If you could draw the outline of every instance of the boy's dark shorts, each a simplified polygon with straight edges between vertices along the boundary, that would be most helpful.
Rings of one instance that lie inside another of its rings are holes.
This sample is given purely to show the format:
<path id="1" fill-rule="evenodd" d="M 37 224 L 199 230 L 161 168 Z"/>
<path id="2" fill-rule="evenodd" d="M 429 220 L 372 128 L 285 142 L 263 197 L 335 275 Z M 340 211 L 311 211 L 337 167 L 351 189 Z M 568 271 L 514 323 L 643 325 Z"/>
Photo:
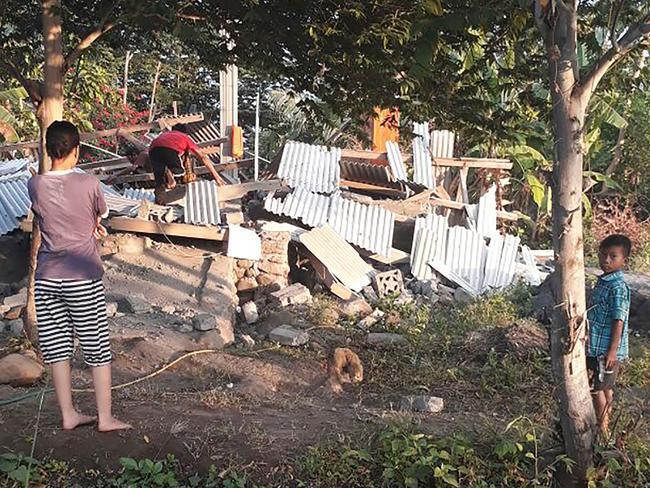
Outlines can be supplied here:
<path id="1" fill-rule="evenodd" d="M 620 366 L 620 361 L 617 361 L 613 369 L 608 371 L 604 371 L 603 380 L 601 383 L 599 376 L 599 362 L 597 357 L 587 357 L 587 370 L 589 377 L 589 385 L 591 391 L 601 391 L 614 389 Z"/>

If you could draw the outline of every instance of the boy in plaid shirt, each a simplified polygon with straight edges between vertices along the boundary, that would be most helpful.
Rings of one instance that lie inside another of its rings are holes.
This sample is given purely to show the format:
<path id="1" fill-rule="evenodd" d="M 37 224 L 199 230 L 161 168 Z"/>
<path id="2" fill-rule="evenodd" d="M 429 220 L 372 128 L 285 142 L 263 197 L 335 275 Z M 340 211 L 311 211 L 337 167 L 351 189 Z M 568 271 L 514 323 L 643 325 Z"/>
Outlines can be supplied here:
<path id="1" fill-rule="evenodd" d="M 630 290 L 625 282 L 622 270 L 626 264 L 631 251 L 631 241 L 627 236 L 615 234 L 604 239 L 599 245 L 599 263 L 603 272 L 591 294 L 588 311 L 589 332 L 587 350 L 587 366 L 593 401 L 601 432 L 607 432 L 610 413 L 613 401 L 613 388 L 618 374 L 620 362 L 628 358 L 628 320 L 630 304 Z"/>

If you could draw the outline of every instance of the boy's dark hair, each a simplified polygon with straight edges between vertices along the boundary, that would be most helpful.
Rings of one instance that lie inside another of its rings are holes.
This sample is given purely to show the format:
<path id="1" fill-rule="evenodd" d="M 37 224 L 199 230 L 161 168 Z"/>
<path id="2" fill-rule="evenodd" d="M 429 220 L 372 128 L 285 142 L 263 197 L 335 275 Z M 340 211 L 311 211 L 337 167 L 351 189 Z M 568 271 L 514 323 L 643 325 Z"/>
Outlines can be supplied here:
<path id="1" fill-rule="evenodd" d="M 622 248 L 626 257 L 630 256 L 632 247 L 631 240 L 627 236 L 620 234 L 612 234 L 607 237 L 600 243 L 599 248 L 600 250 L 608 249 L 615 246 L 618 246 Z"/>
<path id="2" fill-rule="evenodd" d="M 182 123 L 178 123 L 171 127 L 171 131 L 172 130 L 188 134 L 189 130 L 187 125 Z"/>
<path id="3" fill-rule="evenodd" d="M 61 159 L 69 155 L 80 143 L 79 131 L 75 125 L 67 121 L 60 120 L 54 122 L 47 128 L 46 135 L 46 150 L 49 156 L 53 159 Z"/>

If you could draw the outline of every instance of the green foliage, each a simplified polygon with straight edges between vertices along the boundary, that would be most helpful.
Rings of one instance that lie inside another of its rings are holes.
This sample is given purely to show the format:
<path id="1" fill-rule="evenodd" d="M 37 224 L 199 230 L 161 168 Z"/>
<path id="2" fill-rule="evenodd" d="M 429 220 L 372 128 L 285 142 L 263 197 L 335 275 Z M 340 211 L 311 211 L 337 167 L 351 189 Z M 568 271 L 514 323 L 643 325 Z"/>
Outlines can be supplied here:
<path id="1" fill-rule="evenodd" d="M 456 436 L 435 437 L 418 431 L 409 426 L 394 426 L 383 431 L 373 438 L 353 440 L 346 438 L 333 445 L 311 449 L 300 464 L 300 473 L 305 486 L 324 487 L 346 486 L 355 487 L 385 486 L 410 488 L 421 487 L 459 487 L 482 488 L 552 486 L 552 476 L 559 463 L 569 463 L 566 457 L 561 455 L 549 462 L 541 457 L 539 445 L 541 440 L 535 425 L 525 419 L 516 419 L 505 431 L 494 437 L 472 438 Z"/>
<path id="2" fill-rule="evenodd" d="M 121 458 L 120 463 L 122 466 L 122 470 L 118 476 L 112 480 L 108 486 L 116 488 L 175 488 L 179 486 L 174 469 L 174 465 L 175 461 L 172 455 L 165 460 L 161 461 L 153 461 L 149 459 L 136 460 L 131 458 Z"/>
<path id="3" fill-rule="evenodd" d="M 40 468 L 42 463 L 32 458 L 20 454 L 6 453 L 0 456 L 0 480 L 5 479 L 7 483 L 12 483 L 7 486 L 15 486 L 18 484 L 25 486 L 29 486 L 29 481 L 38 482 L 42 479 Z"/>

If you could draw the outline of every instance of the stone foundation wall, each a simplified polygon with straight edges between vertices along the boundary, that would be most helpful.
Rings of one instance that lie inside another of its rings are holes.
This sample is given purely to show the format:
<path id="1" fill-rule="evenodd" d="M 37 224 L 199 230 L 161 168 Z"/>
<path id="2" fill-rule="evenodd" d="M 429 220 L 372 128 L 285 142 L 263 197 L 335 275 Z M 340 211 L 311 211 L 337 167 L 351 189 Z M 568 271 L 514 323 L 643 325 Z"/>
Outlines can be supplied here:
<path id="1" fill-rule="evenodd" d="M 251 292 L 257 300 L 260 296 L 268 294 L 288 286 L 289 265 L 288 256 L 288 245 L 291 237 L 289 232 L 276 232 L 264 231 L 260 234 L 261 242 L 261 261 L 241 260 L 236 260 L 234 269 L 237 291 L 241 293 Z"/>

